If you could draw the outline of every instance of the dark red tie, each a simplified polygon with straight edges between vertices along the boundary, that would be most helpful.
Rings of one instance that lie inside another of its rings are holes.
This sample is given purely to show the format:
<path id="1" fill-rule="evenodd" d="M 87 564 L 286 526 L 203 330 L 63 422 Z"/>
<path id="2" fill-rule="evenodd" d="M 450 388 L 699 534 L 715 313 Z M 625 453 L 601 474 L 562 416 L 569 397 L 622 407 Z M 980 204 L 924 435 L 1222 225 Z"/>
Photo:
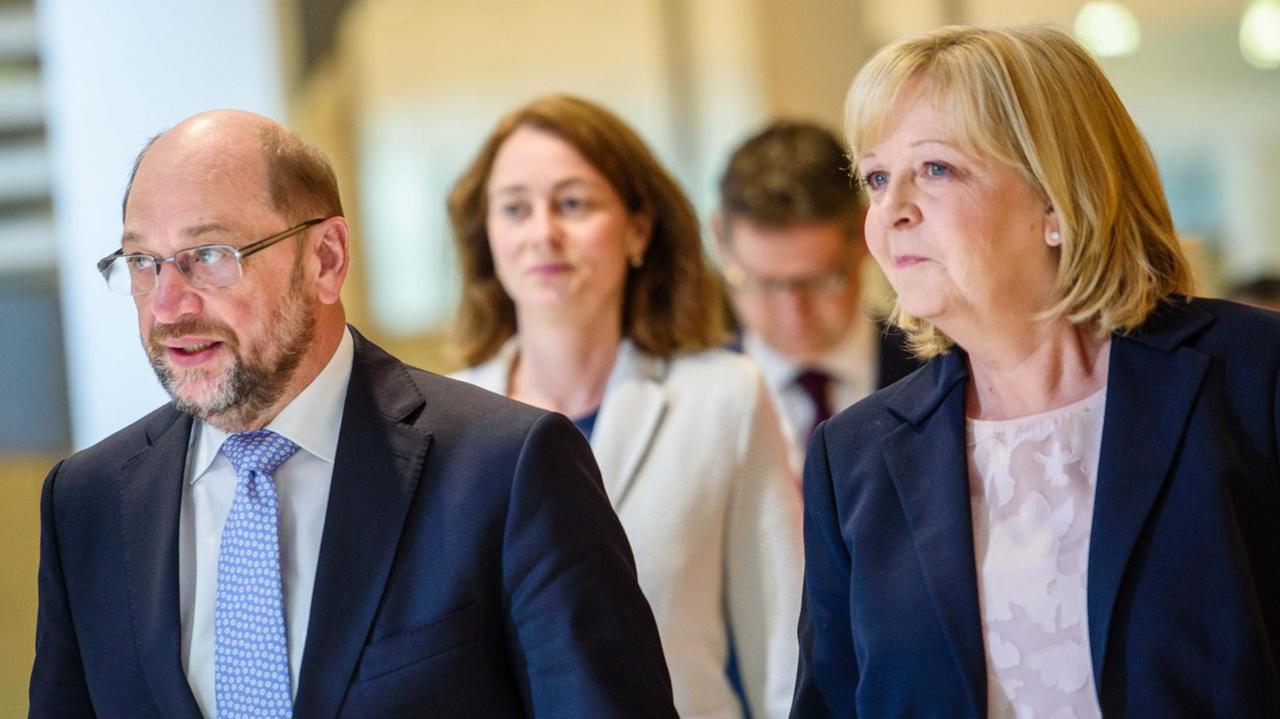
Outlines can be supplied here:
<path id="1" fill-rule="evenodd" d="M 814 421 L 805 437 L 811 437 L 813 431 L 818 424 L 832 417 L 832 410 L 829 395 L 829 390 L 832 379 L 830 375 L 822 371 L 813 369 L 808 369 L 799 373 L 794 381 L 805 393 L 811 401 L 814 411 Z"/>

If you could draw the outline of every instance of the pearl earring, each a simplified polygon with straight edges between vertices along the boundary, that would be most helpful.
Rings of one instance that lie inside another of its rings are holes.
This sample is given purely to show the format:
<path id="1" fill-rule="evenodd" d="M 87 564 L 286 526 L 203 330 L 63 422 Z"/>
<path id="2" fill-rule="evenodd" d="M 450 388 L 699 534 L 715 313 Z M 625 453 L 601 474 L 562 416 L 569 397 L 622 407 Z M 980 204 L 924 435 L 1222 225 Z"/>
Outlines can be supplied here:
<path id="1" fill-rule="evenodd" d="M 628 257 L 628 263 L 632 269 L 639 269 L 643 264 L 643 253 L 637 253 Z"/>
<path id="2" fill-rule="evenodd" d="M 1054 230 L 1049 233 L 1049 244 L 1056 246 L 1061 244 L 1061 236 L 1060 231 Z"/>

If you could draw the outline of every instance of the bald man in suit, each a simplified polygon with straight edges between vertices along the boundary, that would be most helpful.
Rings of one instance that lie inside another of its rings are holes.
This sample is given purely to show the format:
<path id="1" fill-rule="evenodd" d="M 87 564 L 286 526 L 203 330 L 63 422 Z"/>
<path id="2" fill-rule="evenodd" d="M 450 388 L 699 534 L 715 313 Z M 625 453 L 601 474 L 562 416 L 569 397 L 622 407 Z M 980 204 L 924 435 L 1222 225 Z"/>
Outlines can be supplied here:
<path id="1" fill-rule="evenodd" d="M 588 444 L 568 420 L 401 364 L 346 324 L 339 292 L 348 271 L 348 232 L 332 170 L 319 152 L 267 118 L 239 111 L 216 111 L 192 117 L 154 139 L 139 156 L 126 194 L 121 248 L 98 263 L 110 289 L 134 297 L 144 349 L 172 401 L 100 443 L 57 464 L 44 485 L 36 656 L 30 684 L 31 717 L 674 716 L 670 683 L 650 609 L 639 590 L 630 549 L 605 494 Z"/>

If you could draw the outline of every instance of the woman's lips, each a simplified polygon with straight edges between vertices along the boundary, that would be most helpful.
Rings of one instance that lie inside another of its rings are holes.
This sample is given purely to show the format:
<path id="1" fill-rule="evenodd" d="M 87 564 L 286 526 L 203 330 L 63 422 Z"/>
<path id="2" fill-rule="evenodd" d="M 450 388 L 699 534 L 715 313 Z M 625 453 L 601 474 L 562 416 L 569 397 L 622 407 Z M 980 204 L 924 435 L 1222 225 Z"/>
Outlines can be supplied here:
<path id="1" fill-rule="evenodd" d="M 529 268 L 528 272 L 532 275 L 545 277 L 552 276 L 567 272 L 571 269 L 571 264 L 562 262 L 550 262 L 535 265 Z"/>
<path id="2" fill-rule="evenodd" d="M 900 255 L 893 258 L 893 264 L 896 269 L 903 269 L 911 267 L 923 262 L 927 261 L 928 258 L 916 255 Z"/>

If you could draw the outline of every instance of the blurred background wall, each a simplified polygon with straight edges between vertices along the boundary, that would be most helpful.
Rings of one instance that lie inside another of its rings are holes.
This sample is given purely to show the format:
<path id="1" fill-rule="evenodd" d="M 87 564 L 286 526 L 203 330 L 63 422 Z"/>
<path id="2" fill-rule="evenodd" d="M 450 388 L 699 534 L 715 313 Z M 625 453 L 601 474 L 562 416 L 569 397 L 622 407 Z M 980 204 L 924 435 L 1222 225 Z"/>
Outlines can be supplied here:
<path id="1" fill-rule="evenodd" d="M 838 130 L 844 91 L 863 59 L 888 40 L 950 22 L 998 24 L 1043 20 L 1071 27 L 1087 4 L 1080 0 L 545 0 L 222 0 L 217 3 L 176 3 L 159 0 L 0 0 L 0 483 L 0 717 L 25 715 L 25 687 L 32 654 L 40 481 L 57 458 L 97 441 L 164 401 L 139 348 L 130 301 L 107 293 L 92 264 L 119 245 L 121 192 L 134 155 L 146 139 L 193 112 L 214 107 L 243 107 L 282 120 L 325 149 L 334 161 L 355 232 L 353 273 L 344 294 L 351 321 L 405 360 L 436 370 L 452 367 L 444 339 L 458 285 L 443 207 L 446 191 L 502 113 L 542 93 L 563 91 L 586 95 L 614 109 L 636 128 L 683 184 L 704 216 L 711 213 L 717 176 L 729 149 L 773 116 L 814 118 Z M 1250 64 L 1241 50 L 1241 18 L 1262 8 L 1261 38 L 1280 43 L 1280 0 L 1126 0 L 1113 24 L 1081 29 L 1107 57 L 1100 59 L 1155 150 L 1177 223 L 1199 260 L 1206 295 L 1259 274 L 1280 274 L 1280 72 Z"/>

